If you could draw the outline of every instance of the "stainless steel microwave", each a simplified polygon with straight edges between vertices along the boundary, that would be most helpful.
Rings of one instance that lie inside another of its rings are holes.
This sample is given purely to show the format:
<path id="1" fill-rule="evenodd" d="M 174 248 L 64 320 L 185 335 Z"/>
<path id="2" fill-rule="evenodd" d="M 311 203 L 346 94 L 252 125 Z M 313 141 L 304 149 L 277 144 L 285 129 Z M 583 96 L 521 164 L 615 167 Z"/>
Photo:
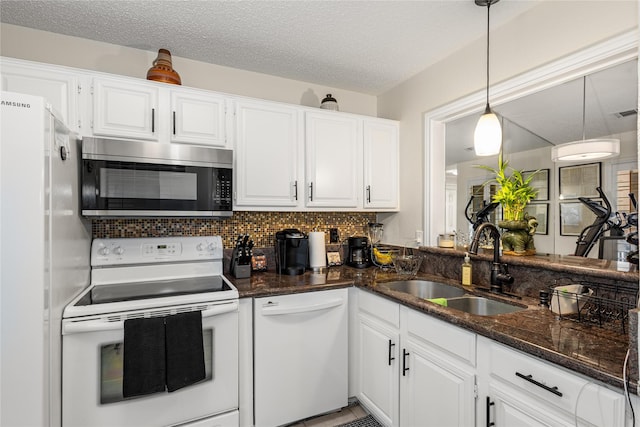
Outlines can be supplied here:
<path id="1" fill-rule="evenodd" d="M 85 137 L 82 142 L 81 197 L 82 215 L 93 217 L 150 217 L 228 217 L 232 215 L 232 150 L 173 144 L 168 144 L 138 141 L 127 141 Z"/>

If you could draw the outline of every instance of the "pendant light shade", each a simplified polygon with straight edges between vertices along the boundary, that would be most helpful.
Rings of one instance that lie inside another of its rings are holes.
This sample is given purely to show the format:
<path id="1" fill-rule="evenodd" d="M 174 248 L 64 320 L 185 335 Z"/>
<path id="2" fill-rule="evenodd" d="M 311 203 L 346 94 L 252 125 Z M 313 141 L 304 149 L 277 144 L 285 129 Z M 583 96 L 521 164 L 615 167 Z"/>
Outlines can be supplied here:
<path id="1" fill-rule="evenodd" d="M 487 68 L 486 99 L 487 99 L 485 111 L 477 123 L 474 134 L 474 148 L 476 156 L 486 156 L 497 155 L 501 149 L 502 139 L 502 131 L 499 119 L 492 111 L 489 104 L 489 50 L 490 6 L 500 0 L 474 0 L 477 6 L 487 7 L 487 63 L 486 61 Z"/>
<path id="2" fill-rule="evenodd" d="M 556 162 L 561 161 L 576 161 L 602 159 L 618 156 L 620 152 L 620 141 L 617 139 L 592 139 L 590 140 L 583 140 L 557 145 L 552 148 L 552 161 Z"/>
<path id="3" fill-rule="evenodd" d="M 604 159 L 614 157 L 620 154 L 620 139 L 585 139 L 586 107 L 586 75 L 583 78 L 583 104 L 582 127 L 583 136 L 582 140 L 557 145 L 552 148 L 552 161 L 557 162 L 568 161 L 566 162 Z"/>
<path id="4" fill-rule="evenodd" d="M 488 109 L 480 118 L 476 126 L 474 134 L 474 144 L 475 154 L 478 156 L 486 156 L 495 155 L 499 153 L 502 141 L 502 132 L 500 122 L 496 114 L 489 110 Z"/>

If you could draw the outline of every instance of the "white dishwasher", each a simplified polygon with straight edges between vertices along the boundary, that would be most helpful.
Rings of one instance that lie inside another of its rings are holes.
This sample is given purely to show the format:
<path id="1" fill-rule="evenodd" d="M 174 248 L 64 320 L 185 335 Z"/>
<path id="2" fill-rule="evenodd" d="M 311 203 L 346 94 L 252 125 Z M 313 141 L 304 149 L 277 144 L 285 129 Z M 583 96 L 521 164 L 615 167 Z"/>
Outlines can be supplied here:
<path id="1" fill-rule="evenodd" d="M 256 427 L 269 427 L 278 426 L 344 407 L 348 404 L 348 339 L 347 334 L 348 288 L 302 293 L 280 296 L 256 298 L 254 305 L 254 411 Z"/>

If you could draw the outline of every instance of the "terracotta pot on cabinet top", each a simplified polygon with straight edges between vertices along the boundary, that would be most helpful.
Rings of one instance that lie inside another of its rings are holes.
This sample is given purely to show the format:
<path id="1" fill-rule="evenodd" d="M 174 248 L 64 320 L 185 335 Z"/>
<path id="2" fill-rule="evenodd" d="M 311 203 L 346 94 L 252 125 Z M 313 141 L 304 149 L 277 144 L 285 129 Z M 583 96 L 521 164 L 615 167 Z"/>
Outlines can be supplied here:
<path id="1" fill-rule="evenodd" d="M 181 79 L 179 75 L 172 67 L 171 53 L 165 49 L 159 49 L 157 58 L 153 62 L 153 66 L 147 71 L 147 79 L 149 80 L 173 84 L 181 85 Z"/>

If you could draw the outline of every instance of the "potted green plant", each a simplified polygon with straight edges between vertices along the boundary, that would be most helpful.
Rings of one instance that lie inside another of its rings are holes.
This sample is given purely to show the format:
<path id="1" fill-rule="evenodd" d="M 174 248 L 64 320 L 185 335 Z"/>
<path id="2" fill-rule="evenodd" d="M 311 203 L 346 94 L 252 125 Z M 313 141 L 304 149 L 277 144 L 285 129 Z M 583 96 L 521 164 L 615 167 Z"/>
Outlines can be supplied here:
<path id="1" fill-rule="evenodd" d="M 501 237 L 504 253 L 519 255 L 531 255 L 536 253 L 533 239 L 538 223 L 535 217 L 529 216 L 525 211 L 526 205 L 537 196 L 537 190 L 531 186 L 531 181 L 539 171 L 535 171 L 525 178 L 522 171 L 509 167 L 508 162 L 503 159 L 501 151 L 498 158 L 498 169 L 483 165 L 478 165 L 479 168 L 492 172 L 494 176 L 483 185 L 493 182 L 498 184 L 499 188 L 492 198 L 493 202 L 500 203 L 503 209 L 503 220 L 498 222 L 498 226 L 506 230 Z"/>
<path id="2" fill-rule="evenodd" d="M 492 196 L 492 201 L 500 203 L 503 209 L 503 218 L 505 221 L 518 220 L 524 220 L 525 208 L 530 201 L 535 198 L 537 194 L 537 190 L 530 185 L 533 178 L 538 171 L 534 172 L 525 178 L 522 172 L 513 168 L 508 167 L 508 162 L 503 159 L 501 151 L 498 158 L 498 167 L 497 169 L 484 165 L 477 166 L 493 173 L 494 177 L 483 184 L 486 185 L 491 182 L 496 182 L 500 187 L 496 193 Z M 507 176 L 507 169 L 510 169 L 511 174 Z"/>

